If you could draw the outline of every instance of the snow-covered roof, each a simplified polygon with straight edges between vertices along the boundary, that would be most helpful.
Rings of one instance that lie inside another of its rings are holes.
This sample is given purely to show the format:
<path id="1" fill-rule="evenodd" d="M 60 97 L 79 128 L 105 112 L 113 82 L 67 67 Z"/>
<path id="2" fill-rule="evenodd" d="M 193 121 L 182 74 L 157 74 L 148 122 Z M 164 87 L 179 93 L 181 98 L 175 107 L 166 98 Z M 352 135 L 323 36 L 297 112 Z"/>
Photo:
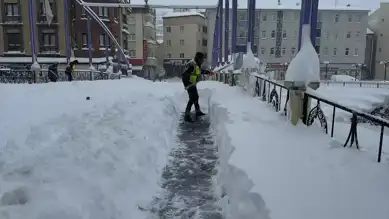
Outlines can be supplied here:
<path id="1" fill-rule="evenodd" d="M 379 8 L 379 2 L 382 0 L 372 0 L 368 1 L 364 0 L 355 0 L 353 3 L 349 0 L 339 0 L 337 6 L 335 6 L 333 1 L 323 1 L 323 0 L 319 2 L 319 10 L 344 10 L 369 11 L 373 8 Z M 268 1 L 256 1 L 256 9 L 280 9 L 284 10 L 291 9 L 299 10 L 301 7 L 301 5 L 296 4 L 301 2 L 301 0 L 282 0 L 280 6 L 276 0 L 272 0 Z M 181 5 L 183 9 L 187 5 L 197 5 L 214 6 L 216 7 L 218 0 L 197 0 L 193 3 L 194 2 L 184 2 L 181 0 L 169 0 L 168 2 L 165 0 L 149 0 L 148 3 L 150 5 L 163 5 L 167 6 L 172 5 Z M 247 0 L 238 0 L 238 8 L 242 9 L 247 7 Z M 144 4 L 144 0 L 131 0 L 131 3 L 138 5 Z M 352 6 L 347 7 L 348 2 Z M 232 7 L 231 0 L 230 2 L 230 7 Z"/>
<path id="2" fill-rule="evenodd" d="M 165 13 L 167 14 L 163 15 L 163 18 L 169 18 L 178 17 L 195 16 L 199 16 L 204 18 L 206 17 L 202 14 L 198 12 L 193 12 L 189 11 L 191 12 L 177 12 Z"/>

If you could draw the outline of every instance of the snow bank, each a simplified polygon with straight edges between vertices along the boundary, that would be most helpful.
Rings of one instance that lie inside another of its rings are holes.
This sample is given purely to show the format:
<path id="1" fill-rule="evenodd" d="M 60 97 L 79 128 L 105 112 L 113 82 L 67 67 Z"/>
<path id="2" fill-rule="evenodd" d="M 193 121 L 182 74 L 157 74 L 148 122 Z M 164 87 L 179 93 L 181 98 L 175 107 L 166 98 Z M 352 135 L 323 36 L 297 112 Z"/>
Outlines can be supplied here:
<path id="1" fill-rule="evenodd" d="M 233 165 L 231 165 L 229 161 L 235 149 L 231 142 L 225 124 L 229 122 L 228 110 L 215 103 L 210 97 L 208 108 L 209 106 L 209 113 L 213 132 L 215 136 L 215 143 L 219 149 L 219 164 L 218 173 L 215 179 L 218 194 L 221 198 L 219 203 L 222 208 L 224 217 L 227 219 L 242 218 L 259 218 L 268 219 L 268 212 L 260 195 L 251 191 L 254 185 L 254 184 L 245 171 Z"/>
<path id="2" fill-rule="evenodd" d="M 236 87 L 232 87 L 216 82 L 206 82 L 200 86 L 212 90 L 212 98 L 210 102 L 210 114 L 216 142 L 219 148 L 220 160 L 218 175 L 216 181 L 219 188 L 219 193 L 223 198 L 220 202 L 227 219 L 238 218 L 275 218 L 279 219 L 304 218 L 329 219 L 327 218 L 363 219 L 371 217 L 385 219 L 389 213 L 389 194 L 384 192 L 389 182 L 389 177 L 386 164 L 377 164 L 374 159 L 364 152 L 342 147 L 342 141 L 331 139 L 317 127 L 291 126 L 271 108 L 268 104 L 251 97 Z"/>
<path id="3" fill-rule="evenodd" d="M 0 218 L 13 219 L 69 219 L 82 219 L 87 218 L 102 219 L 113 218 L 117 219 L 146 218 L 145 213 L 138 210 L 138 205 L 150 202 L 153 196 L 160 191 L 159 180 L 170 151 L 174 144 L 176 124 L 179 115 L 173 98 L 178 88 L 182 91 L 182 87 L 176 87 L 166 83 L 155 83 L 138 79 L 134 78 L 114 81 L 76 82 L 72 83 L 21 85 L 1 85 L 0 99 L 2 107 L 0 111 L 1 126 L 0 131 L 0 212 Z"/>
<path id="4" fill-rule="evenodd" d="M 347 75 L 332 75 L 331 77 L 331 81 L 347 82 L 348 81 L 358 81 L 357 79 L 351 76 Z"/>

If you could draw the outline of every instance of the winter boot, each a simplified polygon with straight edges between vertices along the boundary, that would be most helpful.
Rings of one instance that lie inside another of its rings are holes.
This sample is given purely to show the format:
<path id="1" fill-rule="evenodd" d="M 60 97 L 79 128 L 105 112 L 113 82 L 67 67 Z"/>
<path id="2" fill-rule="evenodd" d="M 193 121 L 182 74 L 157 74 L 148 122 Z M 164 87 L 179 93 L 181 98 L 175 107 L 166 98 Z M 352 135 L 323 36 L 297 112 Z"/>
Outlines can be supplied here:
<path id="1" fill-rule="evenodd" d="M 196 117 L 198 117 L 206 115 L 206 114 L 201 111 L 197 111 L 196 113 Z"/>
<path id="2" fill-rule="evenodd" d="M 193 122 L 193 121 L 189 113 L 188 113 L 184 115 L 184 121 L 189 122 Z"/>

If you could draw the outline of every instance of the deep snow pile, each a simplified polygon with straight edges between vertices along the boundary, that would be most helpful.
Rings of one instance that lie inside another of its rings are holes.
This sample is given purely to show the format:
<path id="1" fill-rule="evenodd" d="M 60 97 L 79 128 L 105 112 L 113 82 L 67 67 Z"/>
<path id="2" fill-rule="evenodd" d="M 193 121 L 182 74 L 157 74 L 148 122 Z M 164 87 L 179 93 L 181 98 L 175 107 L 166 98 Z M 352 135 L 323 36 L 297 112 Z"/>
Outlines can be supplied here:
<path id="1" fill-rule="evenodd" d="M 113 218 L 117 219 L 146 218 L 145 213 L 138 210 L 138 206 L 149 202 L 160 189 L 158 182 L 169 153 L 174 144 L 174 139 L 178 114 L 173 97 L 179 87 L 166 83 L 155 83 L 135 78 L 131 79 L 104 81 L 24 85 L 0 85 L 0 118 L 2 122 L 0 128 L 0 218 L 9 219 L 69 219 L 83 219 L 87 218 L 102 219 Z M 85 100 L 88 95 L 91 100 Z"/>
<path id="2" fill-rule="evenodd" d="M 386 164 L 376 164 L 375 158 L 364 152 L 342 147 L 343 142 L 331 139 L 318 128 L 312 127 L 307 128 L 302 126 L 293 127 L 281 116 L 265 103 L 249 95 L 238 87 L 232 87 L 216 82 L 204 82 L 198 87 L 212 89 L 211 118 L 216 136 L 214 140 L 218 143 L 220 158 L 220 165 L 217 181 L 220 188 L 219 192 L 223 198 L 221 204 L 227 218 L 275 218 L 279 219 L 306 218 L 326 219 L 330 218 L 357 219 L 371 218 L 386 219 L 389 212 L 389 194 L 385 192 L 389 181 L 389 175 Z"/>

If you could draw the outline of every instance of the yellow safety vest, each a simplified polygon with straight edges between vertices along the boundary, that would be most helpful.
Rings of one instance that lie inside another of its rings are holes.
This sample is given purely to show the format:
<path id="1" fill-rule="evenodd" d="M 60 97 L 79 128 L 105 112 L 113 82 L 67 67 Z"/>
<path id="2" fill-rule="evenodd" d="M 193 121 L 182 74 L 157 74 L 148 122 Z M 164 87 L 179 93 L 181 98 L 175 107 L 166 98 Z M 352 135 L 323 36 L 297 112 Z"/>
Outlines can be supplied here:
<path id="1" fill-rule="evenodd" d="M 193 85 L 194 84 L 197 82 L 197 78 L 201 73 L 199 66 L 196 64 L 195 63 L 195 68 L 193 72 L 190 73 L 190 81 Z"/>

